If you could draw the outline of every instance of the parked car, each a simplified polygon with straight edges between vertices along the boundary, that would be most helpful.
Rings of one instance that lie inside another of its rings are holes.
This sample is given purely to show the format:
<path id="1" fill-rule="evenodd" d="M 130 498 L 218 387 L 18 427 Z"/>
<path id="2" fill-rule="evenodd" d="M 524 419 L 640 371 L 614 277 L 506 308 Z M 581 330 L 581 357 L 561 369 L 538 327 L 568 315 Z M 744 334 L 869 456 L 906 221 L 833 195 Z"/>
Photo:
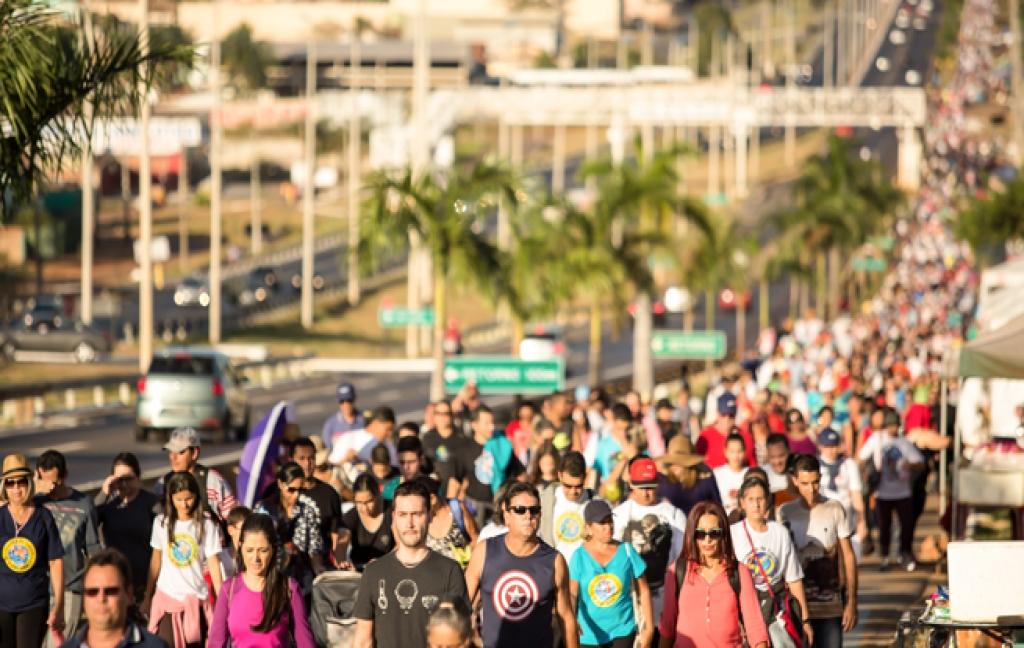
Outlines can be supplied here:
<path id="1" fill-rule="evenodd" d="M 209 306 L 210 302 L 210 294 L 209 289 L 205 282 L 197 278 L 189 277 L 182 280 L 176 288 L 173 297 L 174 303 L 178 306 L 193 306 L 197 305 L 204 308 Z"/>
<path id="2" fill-rule="evenodd" d="M 750 292 L 744 292 L 740 295 L 731 289 L 725 288 L 719 294 L 718 304 L 720 308 L 724 310 L 733 310 L 737 308 L 738 303 L 745 310 L 749 309 L 752 298 Z"/>
<path id="3" fill-rule="evenodd" d="M 100 353 L 110 352 L 112 345 L 109 336 L 78 320 L 57 316 L 49 320 L 31 318 L 27 315 L 5 331 L 2 344 L 2 353 L 6 359 L 13 360 L 18 351 L 33 351 L 71 353 L 77 362 L 85 363 L 95 361 Z"/>
<path id="4" fill-rule="evenodd" d="M 137 381 L 137 392 L 135 439 L 142 441 L 147 439 L 151 431 L 160 432 L 164 438 L 175 428 L 188 426 L 210 435 L 215 442 L 221 443 L 230 439 L 241 440 L 247 437 L 250 419 L 250 407 L 246 390 L 246 380 L 234 367 L 227 356 L 211 349 L 183 347 L 170 347 L 158 351 L 154 356 L 146 374 Z"/>

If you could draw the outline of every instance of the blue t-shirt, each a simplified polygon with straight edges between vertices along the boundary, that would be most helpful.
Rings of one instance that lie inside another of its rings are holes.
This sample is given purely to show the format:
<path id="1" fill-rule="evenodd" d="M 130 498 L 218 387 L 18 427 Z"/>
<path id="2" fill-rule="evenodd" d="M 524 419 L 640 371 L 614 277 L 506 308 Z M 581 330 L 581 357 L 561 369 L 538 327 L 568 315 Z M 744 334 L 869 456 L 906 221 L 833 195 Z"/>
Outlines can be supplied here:
<path id="1" fill-rule="evenodd" d="M 645 572 L 645 562 L 629 543 L 620 543 L 614 555 L 606 566 L 601 566 L 582 545 L 575 551 L 569 563 L 570 578 L 579 584 L 578 622 L 581 630 L 580 643 L 588 645 L 608 644 L 617 638 L 629 636 L 637 630 L 631 594 L 633 582 Z"/>
<path id="2" fill-rule="evenodd" d="M 52 514 L 45 507 L 37 506 L 22 529 L 16 535 L 14 522 L 8 507 L 0 507 L 0 611 L 14 613 L 49 606 L 49 560 L 64 558 L 64 548 Z"/>
<path id="3" fill-rule="evenodd" d="M 611 434 L 605 434 L 598 440 L 593 467 L 600 475 L 601 480 L 605 480 L 613 470 L 618 462 L 617 454 L 621 452 L 621 447 Z"/>

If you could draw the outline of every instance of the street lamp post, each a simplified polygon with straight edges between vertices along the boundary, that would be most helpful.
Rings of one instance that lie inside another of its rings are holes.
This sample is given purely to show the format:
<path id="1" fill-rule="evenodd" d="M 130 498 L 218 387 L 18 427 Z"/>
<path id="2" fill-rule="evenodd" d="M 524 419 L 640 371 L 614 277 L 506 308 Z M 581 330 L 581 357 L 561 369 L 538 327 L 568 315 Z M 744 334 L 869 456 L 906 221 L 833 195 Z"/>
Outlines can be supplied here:
<path id="1" fill-rule="evenodd" d="M 149 131 L 150 109 L 148 98 L 148 87 L 143 84 L 140 105 L 139 196 L 140 224 L 139 345 L 139 367 L 141 372 L 146 372 L 153 352 L 153 269 L 151 253 L 152 239 L 151 182 L 149 151 Z M 149 49 L 148 0 L 140 0 L 139 4 L 142 54 L 147 54 Z"/>
<path id="2" fill-rule="evenodd" d="M 305 158 L 303 204 L 302 247 L 301 321 L 302 327 L 309 330 L 313 325 L 313 296 L 314 208 L 315 124 L 316 60 L 316 46 L 312 36 L 307 43 L 305 136 Z"/>
<path id="3" fill-rule="evenodd" d="M 211 44 L 211 64 L 210 68 L 212 100 L 210 121 L 211 125 L 210 164 L 211 172 L 210 221 L 210 254 L 209 277 L 210 304 L 208 312 L 209 340 L 211 344 L 218 344 L 221 340 L 221 316 L 222 312 L 221 295 L 221 164 L 222 125 L 221 102 L 221 47 L 219 29 L 219 19 L 220 5 L 219 1 L 214 3 L 213 12 L 213 36 Z"/>
<path id="4" fill-rule="evenodd" d="M 86 141 L 82 159 L 81 177 L 82 205 L 81 299 L 80 306 L 80 317 L 84 323 L 91 324 L 93 319 L 93 272 L 95 217 L 92 144 L 91 138 Z M 86 43 L 90 49 L 94 41 L 92 18 L 88 9 L 83 7 Z M 84 113 L 87 121 L 91 121 L 93 113 L 92 101 L 87 101 L 84 106 Z"/>
<path id="5" fill-rule="evenodd" d="M 360 237 L 360 222 L 359 197 L 361 181 L 361 127 L 359 107 L 359 93 L 361 78 L 360 34 L 357 27 L 352 31 L 350 46 L 350 76 L 349 87 L 351 95 L 348 152 L 348 206 L 349 228 L 347 264 L 347 297 L 350 304 L 357 305 L 361 297 L 361 290 L 359 272 L 358 242 Z"/>

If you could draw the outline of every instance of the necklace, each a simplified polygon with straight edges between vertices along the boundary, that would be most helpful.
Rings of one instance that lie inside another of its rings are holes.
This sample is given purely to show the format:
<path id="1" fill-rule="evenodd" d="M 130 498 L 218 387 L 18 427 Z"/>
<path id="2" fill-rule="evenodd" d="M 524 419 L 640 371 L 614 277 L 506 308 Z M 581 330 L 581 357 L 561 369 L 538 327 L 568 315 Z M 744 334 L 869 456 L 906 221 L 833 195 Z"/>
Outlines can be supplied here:
<path id="1" fill-rule="evenodd" d="M 33 511 L 31 508 L 23 509 L 23 511 L 27 510 L 27 514 L 23 513 L 24 517 L 23 521 L 19 522 L 14 512 L 14 509 L 9 506 L 9 511 L 15 528 L 14 537 L 17 538 L 27 523 Z"/>

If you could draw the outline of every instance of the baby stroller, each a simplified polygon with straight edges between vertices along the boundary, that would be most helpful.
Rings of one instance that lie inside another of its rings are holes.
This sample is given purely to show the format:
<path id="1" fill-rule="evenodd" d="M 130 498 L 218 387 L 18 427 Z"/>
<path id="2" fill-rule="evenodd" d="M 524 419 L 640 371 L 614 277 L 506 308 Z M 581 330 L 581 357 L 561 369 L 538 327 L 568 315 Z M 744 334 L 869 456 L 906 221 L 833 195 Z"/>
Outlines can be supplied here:
<path id="1" fill-rule="evenodd" d="M 313 581 L 311 607 L 311 626 L 317 645 L 326 648 L 346 648 L 352 645 L 355 629 L 355 619 L 352 615 L 356 602 L 361 575 L 357 572 L 347 571 L 330 571 L 321 574 Z"/>

